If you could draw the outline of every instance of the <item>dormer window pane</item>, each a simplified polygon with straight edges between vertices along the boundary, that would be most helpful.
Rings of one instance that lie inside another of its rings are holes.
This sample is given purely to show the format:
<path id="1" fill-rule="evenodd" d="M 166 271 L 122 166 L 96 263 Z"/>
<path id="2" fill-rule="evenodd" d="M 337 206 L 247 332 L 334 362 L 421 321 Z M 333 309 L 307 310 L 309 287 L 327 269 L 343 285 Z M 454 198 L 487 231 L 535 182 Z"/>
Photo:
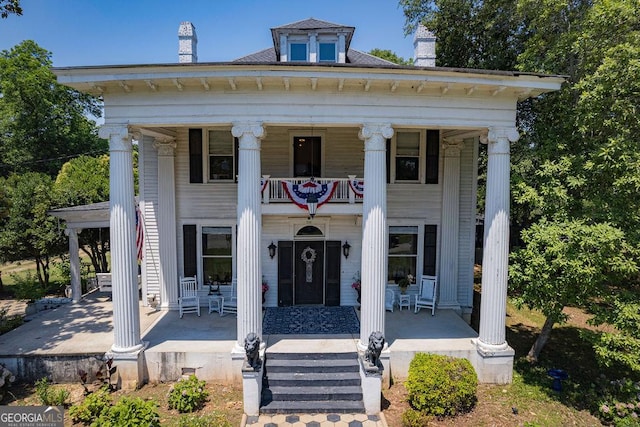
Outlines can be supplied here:
<path id="1" fill-rule="evenodd" d="M 319 62 L 336 62 L 336 43 L 319 43 Z"/>
<path id="2" fill-rule="evenodd" d="M 307 61 L 307 43 L 290 43 L 290 55 L 291 61 Z"/>

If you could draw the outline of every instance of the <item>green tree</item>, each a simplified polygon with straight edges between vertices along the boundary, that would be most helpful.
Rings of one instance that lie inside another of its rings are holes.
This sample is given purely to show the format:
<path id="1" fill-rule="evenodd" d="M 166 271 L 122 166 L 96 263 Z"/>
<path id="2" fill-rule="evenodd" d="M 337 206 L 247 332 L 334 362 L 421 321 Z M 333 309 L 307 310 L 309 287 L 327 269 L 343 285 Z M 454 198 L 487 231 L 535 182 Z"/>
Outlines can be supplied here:
<path id="1" fill-rule="evenodd" d="M 386 50 L 375 48 L 368 52 L 369 54 L 399 65 L 413 65 L 413 61 L 411 58 L 405 59 L 399 56 L 394 52 L 390 50 Z"/>
<path id="2" fill-rule="evenodd" d="M 58 84 L 50 69 L 51 65 L 50 53 L 39 47 L 34 41 L 26 40 L 9 50 L 0 52 L 0 176 L 29 171 L 42 172 L 54 178 L 65 161 L 80 154 L 99 153 L 106 152 L 108 148 L 107 141 L 98 138 L 95 123 L 85 118 L 88 113 L 100 118 L 101 111 L 99 102 L 94 98 Z"/>
<path id="3" fill-rule="evenodd" d="M 17 15 L 22 15 L 22 9 L 20 6 L 20 0 L 0 0 L 0 17 L 4 18 L 8 18 L 9 14 L 13 13 Z"/>
<path id="4" fill-rule="evenodd" d="M 57 177 L 53 189 L 56 207 L 76 206 L 107 201 L 109 200 L 109 155 L 103 155 L 98 157 L 80 156 L 64 164 Z M 78 236 L 80 249 L 89 256 L 95 272 L 108 272 L 107 253 L 109 249 L 109 228 L 97 229 L 84 229 Z"/>
<path id="5" fill-rule="evenodd" d="M 537 361 L 540 353 L 547 341 L 555 324 L 565 322 L 567 317 L 562 310 L 568 306 L 587 306 L 607 296 L 611 285 L 624 283 L 628 277 L 637 273 L 638 268 L 634 260 L 636 250 L 625 241 L 623 232 L 605 223 L 590 225 L 580 221 L 551 222 L 541 221 L 523 232 L 525 247 L 513 252 L 509 275 L 510 286 L 516 306 L 538 310 L 544 314 L 545 322 L 527 357 L 532 361 Z"/>
<path id="6" fill-rule="evenodd" d="M 33 172 L 28 172 L 21 175 L 11 175 L 5 182 L 7 195 L 5 202 L 8 208 L 8 216 L 0 221 L 0 261 L 18 261 L 32 258 L 36 263 L 38 281 L 42 287 L 46 288 L 49 284 L 50 264 L 51 256 L 61 254 L 66 245 L 56 220 L 47 213 L 52 203 L 52 180 L 45 174 Z"/>

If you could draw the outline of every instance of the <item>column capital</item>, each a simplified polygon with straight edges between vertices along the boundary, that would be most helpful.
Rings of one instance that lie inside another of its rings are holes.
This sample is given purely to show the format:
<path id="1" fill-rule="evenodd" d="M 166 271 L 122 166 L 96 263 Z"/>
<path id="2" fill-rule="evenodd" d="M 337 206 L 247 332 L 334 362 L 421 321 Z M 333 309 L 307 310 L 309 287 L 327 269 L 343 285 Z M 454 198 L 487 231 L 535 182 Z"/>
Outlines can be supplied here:
<path id="1" fill-rule="evenodd" d="M 390 138 L 394 135 L 394 130 L 388 122 L 383 124 L 363 124 L 360 129 L 359 134 L 359 138 L 365 141 L 365 150 L 376 151 L 386 151 L 386 139 Z"/>
<path id="2" fill-rule="evenodd" d="M 260 122 L 243 122 L 239 123 L 234 123 L 231 130 L 233 137 L 241 137 L 245 134 L 249 134 L 253 137 L 257 139 L 261 139 L 266 137 L 266 131 L 264 125 Z"/>
<path id="3" fill-rule="evenodd" d="M 154 148 L 158 150 L 158 154 L 161 156 L 174 156 L 174 151 L 177 145 L 174 138 L 167 137 L 165 138 L 155 138 L 153 145 Z"/>
<path id="4" fill-rule="evenodd" d="M 131 135 L 127 124 L 110 124 L 106 125 L 102 125 L 99 130 L 99 137 L 109 140 L 109 147 L 110 151 L 131 151 L 132 149 Z"/>
<path id="5" fill-rule="evenodd" d="M 489 129 L 487 137 L 488 142 L 496 142 L 501 139 L 505 139 L 511 142 L 517 142 L 519 139 L 519 133 L 515 127 L 493 127 Z"/>
<path id="6" fill-rule="evenodd" d="M 461 152 L 464 148 L 464 142 L 462 138 L 444 138 L 442 142 L 441 146 L 444 151 L 445 156 L 452 157 L 459 157 Z"/>

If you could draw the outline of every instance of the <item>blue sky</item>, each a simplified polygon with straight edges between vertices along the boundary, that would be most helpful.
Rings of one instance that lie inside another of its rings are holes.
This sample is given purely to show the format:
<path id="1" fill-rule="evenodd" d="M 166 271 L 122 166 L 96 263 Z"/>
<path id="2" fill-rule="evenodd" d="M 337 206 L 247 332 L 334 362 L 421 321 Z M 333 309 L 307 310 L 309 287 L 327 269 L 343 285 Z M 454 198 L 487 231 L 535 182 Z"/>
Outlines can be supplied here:
<path id="1" fill-rule="evenodd" d="M 404 15 L 396 0 L 320 0 L 315 2 L 282 0 L 22 0 L 23 16 L 10 15 L 7 19 L 0 19 L 0 50 L 7 50 L 26 39 L 32 39 L 41 47 L 51 52 L 54 67 L 72 66 L 161 63 L 174 63 L 178 61 L 178 44 L 177 33 L 180 22 L 189 21 L 195 25 L 198 38 L 198 62 L 228 61 L 272 46 L 270 28 L 312 17 L 340 24 L 357 27 L 350 47 L 366 52 L 374 48 L 389 49 L 405 59 L 413 56 L 413 41 L 411 36 L 405 38 L 403 30 Z"/>

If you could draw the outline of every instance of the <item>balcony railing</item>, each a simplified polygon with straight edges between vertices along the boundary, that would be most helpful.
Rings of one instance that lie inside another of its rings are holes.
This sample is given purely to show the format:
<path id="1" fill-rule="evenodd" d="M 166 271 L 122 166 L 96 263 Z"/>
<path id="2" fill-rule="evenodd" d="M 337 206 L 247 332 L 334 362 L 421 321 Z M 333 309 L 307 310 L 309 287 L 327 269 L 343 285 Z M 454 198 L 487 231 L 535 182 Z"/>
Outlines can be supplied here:
<path id="1" fill-rule="evenodd" d="M 290 203 L 291 200 L 284 189 L 282 182 L 287 181 L 296 184 L 301 184 L 308 181 L 310 178 L 273 178 L 266 175 L 262 178 L 268 180 L 267 185 L 262 194 L 263 204 L 274 203 Z M 338 184 L 332 198 L 327 203 L 362 203 L 362 197 L 358 197 L 348 184 L 350 180 L 356 179 L 355 175 L 348 178 L 315 178 L 316 183 L 324 184 L 337 181 Z"/>

